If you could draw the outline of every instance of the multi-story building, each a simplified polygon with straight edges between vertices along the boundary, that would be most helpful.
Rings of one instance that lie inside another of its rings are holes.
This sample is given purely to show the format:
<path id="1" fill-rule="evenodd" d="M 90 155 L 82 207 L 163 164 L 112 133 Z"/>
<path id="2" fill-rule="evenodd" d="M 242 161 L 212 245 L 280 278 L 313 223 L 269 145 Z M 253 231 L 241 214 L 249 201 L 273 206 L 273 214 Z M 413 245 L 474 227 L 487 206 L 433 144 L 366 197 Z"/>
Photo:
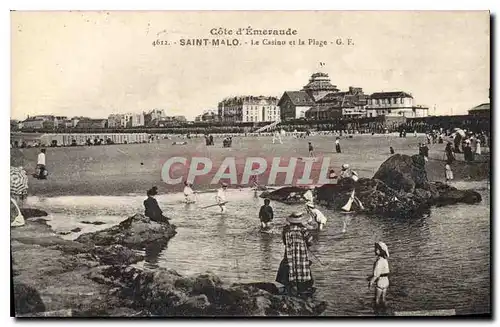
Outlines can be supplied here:
<path id="1" fill-rule="evenodd" d="M 277 97 L 263 96 L 240 96 L 223 99 L 218 105 L 218 113 L 220 121 L 229 122 L 272 122 L 280 120 L 280 110 L 277 103 L 278 101 Z"/>
<path id="2" fill-rule="evenodd" d="M 108 117 L 108 127 L 111 128 L 117 128 L 121 127 L 122 116 L 124 116 L 121 114 L 110 114 Z"/>
<path id="3" fill-rule="evenodd" d="M 285 121 L 286 120 L 304 118 L 306 117 L 305 113 L 315 105 L 314 100 L 304 91 L 285 91 L 278 103 L 280 110 L 281 120 Z"/>
<path id="4" fill-rule="evenodd" d="M 214 122 L 219 120 L 219 118 L 218 113 L 214 110 L 208 109 L 210 110 L 205 110 L 202 115 L 197 116 L 195 120 L 197 121 L 210 122 Z"/>
<path id="5" fill-rule="evenodd" d="M 68 119 L 68 117 L 66 116 L 54 116 L 54 127 L 57 128 L 62 128 L 66 127 L 66 122 Z"/>
<path id="6" fill-rule="evenodd" d="M 144 114 L 142 113 L 138 113 L 140 114 L 134 114 L 132 115 L 132 119 L 131 123 L 132 127 L 136 127 L 143 126 L 145 125 L 144 120 Z"/>
<path id="7" fill-rule="evenodd" d="M 162 119 L 166 117 L 164 109 L 153 109 L 147 113 L 143 112 L 144 118 L 144 125 L 147 126 L 158 126 L 158 122 Z"/>
<path id="8" fill-rule="evenodd" d="M 157 126 L 160 127 L 166 127 L 178 125 L 180 123 L 186 123 L 187 121 L 186 117 L 178 115 L 179 116 L 166 116 L 162 118 L 157 122 Z"/>
<path id="9" fill-rule="evenodd" d="M 130 113 L 125 113 L 127 114 L 122 114 L 120 117 L 120 126 L 124 128 L 131 127 L 132 127 L 132 116 L 134 116 Z"/>
<path id="10" fill-rule="evenodd" d="M 368 102 L 368 96 L 364 94 L 362 88 L 350 86 L 348 91 L 344 92 L 334 92 L 330 93 L 316 101 L 316 105 L 306 112 L 306 118 L 311 119 L 323 119 L 346 118 L 355 118 L 364 117 L 366 113 L 365 109 Z"/>
<path id="11" fill-rule="evenodd" d="M 55 117 L 52 115 L 39 115 L 35 116 L 28 116 L 26 120 L 24 121 L 23 122 L 23 128 L 26 129 L 49 129 L 54 128 L 54 123 Z"/>
<path id="12" fill-rule="evenodd" d="M 91 119 L 87 118 L 85 119 L 80 119 L 76 127 L 79 128 L 106 128 L 108 123 L 108 120 L 106 119 Z"/>
<path id="13" fill-rule="evenodd" d="M 394 92 L 377 92 L 370 95 L 366 109 L 367 117 L 387 116 L 388 117 L 405 117 L 409 118 L 420 117 L 427 117 L 429 108 L 424 106 L 418 106 L 414 105 L 414 99 L 411 94 L 401 91 L 396 91 Z"/>
<path id="14" fill-rule="evenodd" d="M 350 86 L 348 91 L 344 92 L 340 92 L 336 85 L 332 85 L 329 76 L 325 73 L 319 72 L 312 75 L 307 85 L 305 85 L 301 91 L 285 91 L 279 102 L 282 120 L 298 119 L 302 118 L 313 119 L 333 119 L 343 117 L 355 118 L 364 116 L 368 96 L 364 94 L 362 88 Z"/>

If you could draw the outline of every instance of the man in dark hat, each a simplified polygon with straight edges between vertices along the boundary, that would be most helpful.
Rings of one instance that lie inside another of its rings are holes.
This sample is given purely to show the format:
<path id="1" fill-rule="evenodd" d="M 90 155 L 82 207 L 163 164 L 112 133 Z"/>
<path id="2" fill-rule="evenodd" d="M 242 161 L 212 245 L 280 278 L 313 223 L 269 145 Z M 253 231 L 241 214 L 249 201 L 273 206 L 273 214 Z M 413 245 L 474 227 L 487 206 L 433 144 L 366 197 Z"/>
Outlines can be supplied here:
<path id="1" fill-rule="evenodd" d="M 154 196 L 158 194 L 157 191 L 157 187 L 155 186 L 146 192 L 148 197 L 144 202 L 145 212 L 145 216 L 149 217 L 151 220 L 156 222 L 163 223 L 168 223 L 169 218 L 163 216 L 162 211 L 159 206 L 157 201 Z"/>

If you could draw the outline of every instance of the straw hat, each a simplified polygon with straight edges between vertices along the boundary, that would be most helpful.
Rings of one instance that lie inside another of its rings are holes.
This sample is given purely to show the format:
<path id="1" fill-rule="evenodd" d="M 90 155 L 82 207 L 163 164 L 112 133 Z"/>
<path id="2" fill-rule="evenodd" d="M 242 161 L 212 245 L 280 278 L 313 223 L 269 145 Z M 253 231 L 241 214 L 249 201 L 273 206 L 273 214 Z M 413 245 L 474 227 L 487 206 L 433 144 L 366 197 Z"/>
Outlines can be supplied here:
<path id="1" fill-rule="evenodd" d="M 389 257 L 389 253 L 387 245 L 383 242 L 377 242 L 376 245 L 377 246 L 386 253 L 387 257 L 388 259 Z"/>
<path id="2" fill-rule="evenodd" d="M 222 185 L 221 186 L 224 188 L 228 187 L 228 184 L 224 182 L 220 184 Z"/>
<path id="3" fill-rule="evenodd" d="M 349 164 L 343 164 L 342 167 L 342 169 L 348 169 L 349 168 Z"/>
<path id="4" fill-rule="evenodd" d="M 293 212 L 291 215 L 286 218 L 287 222 L 291 223 L 292 224 L 305 224 L 306 222 L 304 218 L 303 217 L 303 213 L 301 212 Z"/>

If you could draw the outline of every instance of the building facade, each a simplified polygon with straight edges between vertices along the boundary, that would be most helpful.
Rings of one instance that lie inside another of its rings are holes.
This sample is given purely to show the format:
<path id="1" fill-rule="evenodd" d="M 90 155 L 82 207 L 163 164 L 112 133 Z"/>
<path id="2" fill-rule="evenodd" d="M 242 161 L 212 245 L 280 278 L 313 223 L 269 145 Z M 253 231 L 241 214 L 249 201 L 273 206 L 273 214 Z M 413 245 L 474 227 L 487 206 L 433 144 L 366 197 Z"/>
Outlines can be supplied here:
<path id="1" fill-rule="evenodd" d="M 117 128 L 121 127 L 122 114 L 110 114 L 108 117 L 108 127 L 111 128 Z"/>
<path id="2" fill-rule="evenodd" d="M 272 122 L 280 120 L 280 110 L 278 106 L 278 100 L 276 97 L 264 96 L 242 96 L 238 97 L 234 97 L 225 99 L 218 104 L 218 115 L 220 120 L 224 122 Z"/>
<path id="3" fill-rule="evenodd" d="M 106 128 L 108 124 L 108 120 L 106 119 L 80 119 L 76 127 L 79 128 Z"/>
<path id="4" fill-rule="evenodd" d="M 204 110 L 204 112 L 202 114 L 195 117 L 195 121 L 198 122 L 215 122 L 219 120 L 218 112 L 216 110 L 212 110 L 211 109 L 207 110 Z"/>
<path id="5" fill-rule="evenodd" d="M 335 119 L 343 117 L 353 118 L 364 117 L 368 96 L 364 94 L 362 88 L 350 86 L 348 91 L 340 92 L 336 85 L 331 84 L 330 79 L 327 73 L 319 72 L 312 75 L 307 85 L 305 85 L 301 91 L 285 91 L 279 102 L 282 120 L 287 120 L 305 118 L 315 120 Z"/>
<path id="6" fill-rule="evenodd" d="M 377 92 L 370 95 L 366 109 L 366 117 L 376 117 L 380 116 L 395 117 L 408 117 L 406 118 L 424 117 L 428 116 L 428 107 L 414 105 L 414 100 L 411 94 L 401 91 L 397 91 L 395 92 Z"/>
<path id="7" fill-rule="evenodd" d="M 131 126 L 134 127 L 145 126 L 144 118 L 144 114 L 142 113 L 138 113 L 140 114 L 133 114 L 132 117 L 131 122 Z"/>
<path id="8" fill-rule="evenodd" d="M 306 91 L 285 91 L 278 103 L 280 110 L 281 120 L 283 121 L 295 119 L 306 118 L 306 112 L 314 106 L 315 104 L 314 100 L 310 97 Z"/>
<path id="9" fill-rule="evenodd" d="M 154 126 L 158 126 L 158 122 L 164 118 L 166 117 L 164 109 L 154 109 L 146 113 L 143 113 L 144 117 L 144 126 L 149 126 L 153 127 Z"/>

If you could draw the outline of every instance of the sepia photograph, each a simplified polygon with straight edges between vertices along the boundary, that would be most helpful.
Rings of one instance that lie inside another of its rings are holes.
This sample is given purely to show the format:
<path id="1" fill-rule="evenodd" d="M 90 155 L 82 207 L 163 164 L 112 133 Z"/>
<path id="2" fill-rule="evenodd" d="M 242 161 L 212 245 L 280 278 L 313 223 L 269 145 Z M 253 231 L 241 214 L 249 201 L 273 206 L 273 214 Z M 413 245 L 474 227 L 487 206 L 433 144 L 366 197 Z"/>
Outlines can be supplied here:
<path id="1" fill-rule="evenodd" d="M 487 11 L 36 11 L 12 10 L 10 14 L 10 102 L 10 285 L 13 296 L 11 316 L 18 318 L 81 317 L 149 318 L 154 317 L 367 317 L 389 319 L 399 317 L 492 318 L 492 231 L 491 200 L 492 107 L 490 42 L 492 15 Z"/>

